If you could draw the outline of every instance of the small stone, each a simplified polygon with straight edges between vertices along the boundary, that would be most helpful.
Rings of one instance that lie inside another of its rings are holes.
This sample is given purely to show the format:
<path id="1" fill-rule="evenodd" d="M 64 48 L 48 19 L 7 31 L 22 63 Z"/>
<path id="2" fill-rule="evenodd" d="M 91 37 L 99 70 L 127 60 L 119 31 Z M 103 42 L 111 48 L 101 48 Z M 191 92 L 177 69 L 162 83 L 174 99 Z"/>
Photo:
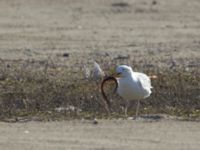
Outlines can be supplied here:
<path id="1" fill-rule="evenodd" d="M 65 53 L 64 52 L 63 57 L 69 57 L 69 53 Z"/>
<path id="2" fill-rule="evenodd" d="M 98 122 L 96 118 L 93 120 L 93 124 L 96 125 L 98 124 Z"/>
<path id="3" fill-rule="evenodd" d="M 158 1 L 154 0 L 152 1 L 152 5 L 156 5 L 158 3 L 156 2 Z"/>
<path id="4" fill-rule="evenodd" d="M 25 130 L 25 131 L 23 132 L 27 134 L 31 132 L 27 130 Z"/>

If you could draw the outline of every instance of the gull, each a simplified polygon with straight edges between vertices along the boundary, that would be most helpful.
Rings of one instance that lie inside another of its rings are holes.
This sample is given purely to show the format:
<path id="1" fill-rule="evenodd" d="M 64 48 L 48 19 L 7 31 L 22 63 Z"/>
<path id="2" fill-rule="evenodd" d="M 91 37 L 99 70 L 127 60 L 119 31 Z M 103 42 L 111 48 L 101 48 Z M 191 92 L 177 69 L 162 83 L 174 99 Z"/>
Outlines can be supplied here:
<path id="1" fill-rule="evenodd" d="M 130 66 L 125 65 L 121 65 L 116 68 L 116 72 L 112 75 L 117 79 L 118 86 L 117 87 L 117 92 L 119 96 L 126 100 L 125 113 L 126 118 L 127 116 L 127 112 L 129 101 L 133 101 L 137 100 L 137 105 L 136 109 L 135 118 L 137 118 L 141 99 L 144 99 L 150 96 L 152 92 L 151 89 L 152 89 L 150 77 L 143 73 L 138 72 L 134 72 Z M 156 76 L 153 76 L 153 78 L 156 78 Z"/>
<path id="2" fill-rule="evenodd" d="M 99 80 L 103 80 L 102 79 L 105 75 L 104 71 L 102 70 L 99 64 L 95 61 L 93 61 L 93 68 L 88 68 L 85 64 L 83 67 L 84 78 L 86 79 L 90 79 L 95 81 L 98 82 Z"/>
<path id="3" fill-rule="evenodd" d="M 102 70 L 99 64 L 95 61 L 94 60 L 94 64 L 92 72 L 92 76 L 94 80 L 98 80 L 103 78 L 105 75 L 104 71 Z"/>

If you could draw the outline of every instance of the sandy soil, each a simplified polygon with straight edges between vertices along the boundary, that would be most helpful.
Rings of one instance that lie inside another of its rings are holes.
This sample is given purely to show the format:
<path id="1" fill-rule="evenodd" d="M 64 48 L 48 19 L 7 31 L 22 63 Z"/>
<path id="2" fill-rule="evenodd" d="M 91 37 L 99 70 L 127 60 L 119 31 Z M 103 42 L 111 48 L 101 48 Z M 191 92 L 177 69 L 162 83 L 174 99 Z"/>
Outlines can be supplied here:
<path id="1" fill-rule="evenodd" d="M 112 150 L 123 150 L 121 149 L 131 150 L 135 149 L 140 150 L 167 150 L 171 149 L 180 150 L 198 150 L 200 146 L 200 124 L 197 122 L 190 122 L 167 120 L 163 120 L 156 122 L 137 121 L 129 120 L 99 120 L 99 124 L 95 125 L 88 121 L 74 121 L 52 122 L 39 122 L 17 123 L 10 124 L 8 123 L 0 123 L 0 149 L 9 150 L 15 149 L 16 150 L 30 149 L 45 150 L 45 149 L 52 150 Z"/>
<path id="2" fill-rule="evenodd" d="M 130 54 L 134 57 L 152 54 L 159 54 L 155 59 L 158 57 L 170 58 L 172 56 L 175 58 L 200 58 L 199 50 L 200 46 L 200 28 L 199 24 L 200 18 L 200 2 L 197 0 L 173 0 L 173 2 L 169 2 L 165 0 L 157 0 L 156 4 L 148 0 L 122 0 L 128 5 L 122 6 L 116 5 L 122 1 L 118 0 L 61 0 L 57 1 L 49 0 L 36 0 L 32 1 L 20 0 L 15 1 L 1 0 L 0 3 L 0 58 L 16 60 L 23 59 L 43 59 L 48 57 L 49 55 L 57 57 L 64 52 L 77 53 L 73 59 L 77 58 L 82 53 L 93 52 L 95 51 L 100 52 L 104 51 L 109 52 Z"/>

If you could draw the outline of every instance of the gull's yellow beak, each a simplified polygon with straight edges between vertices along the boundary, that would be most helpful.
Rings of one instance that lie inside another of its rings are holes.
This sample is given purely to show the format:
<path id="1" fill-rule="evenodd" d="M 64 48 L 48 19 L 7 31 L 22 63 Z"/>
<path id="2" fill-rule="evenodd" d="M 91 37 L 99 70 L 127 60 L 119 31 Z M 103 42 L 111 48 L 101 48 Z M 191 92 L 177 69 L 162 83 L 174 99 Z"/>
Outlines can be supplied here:
<path id="1" fill-rule="evenodd" d="M 120 73 L 116 73 L 112 74 L 113 77 L 118 78 L 122 77 L 122 73 L 118 72 Z"/>

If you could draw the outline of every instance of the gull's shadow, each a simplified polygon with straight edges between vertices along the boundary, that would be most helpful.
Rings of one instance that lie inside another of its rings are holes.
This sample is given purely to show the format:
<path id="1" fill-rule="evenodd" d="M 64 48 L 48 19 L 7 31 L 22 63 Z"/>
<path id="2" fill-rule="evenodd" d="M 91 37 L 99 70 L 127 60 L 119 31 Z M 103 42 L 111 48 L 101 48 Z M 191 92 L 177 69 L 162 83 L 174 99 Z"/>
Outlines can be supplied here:
<path id="1" fill-rule="evenodd" d="M 138 120 L 139 121 L 143 121 L 152 122 L 159 121 L 165 118 L 165 116 L 156 114 L 152 114 L 148 115 L 141 115 L 136 118 L 134 117 L 129 117 L 129 119 Z"/>
<path id="2" fill-rule="evenodd" d="M 163 116 L 159 115 L 144 115 L 139 117 L 141 117 L 141 118 L 149 120 L 153 120 L 158 121 L 164 118 Z"/>

